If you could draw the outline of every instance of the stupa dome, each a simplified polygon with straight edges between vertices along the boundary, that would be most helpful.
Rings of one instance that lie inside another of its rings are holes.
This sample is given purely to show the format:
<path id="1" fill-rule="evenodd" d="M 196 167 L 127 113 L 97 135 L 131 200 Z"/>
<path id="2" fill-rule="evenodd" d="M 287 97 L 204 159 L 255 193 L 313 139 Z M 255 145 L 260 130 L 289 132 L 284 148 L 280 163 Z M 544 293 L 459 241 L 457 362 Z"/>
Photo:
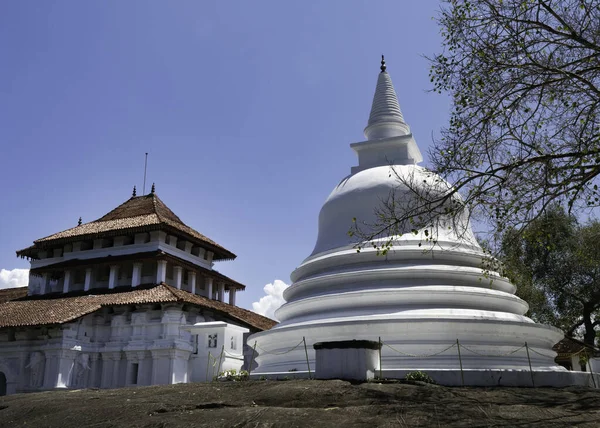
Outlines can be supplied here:
<path id="1" fill-rule="evenodd" d="M 449 185 L 443 179 L 424 168 L 415 164 L 395 165 L 392 170 L 390 165 L 377 166 L 365 169 L 344 178 L 334 189 L 325 202 L 319 214 L 319 228 L 317 241 L 311 256 L 337 248 L 356 245 L 356 238 L 350 237 L 348 233 L 355 220 L 368 228 L 378 222 L 376 208 L 388 201 L 394 201 L 396 212 L 405 212 L 418 203 L 416 194 L 423 194 L 436 186 L 448 189 Z M 438 228 L 435 232 L 438 247 L 454 247 L 458 245 L 480 250 L 480 247 L 465 217 L 460 228 Z M 399 231 L 402 236 L 397 238 L 405 245 L 417 245 L 423 241 L 423 233 L 413 234 L 407 226 L 406 229 Z"/>

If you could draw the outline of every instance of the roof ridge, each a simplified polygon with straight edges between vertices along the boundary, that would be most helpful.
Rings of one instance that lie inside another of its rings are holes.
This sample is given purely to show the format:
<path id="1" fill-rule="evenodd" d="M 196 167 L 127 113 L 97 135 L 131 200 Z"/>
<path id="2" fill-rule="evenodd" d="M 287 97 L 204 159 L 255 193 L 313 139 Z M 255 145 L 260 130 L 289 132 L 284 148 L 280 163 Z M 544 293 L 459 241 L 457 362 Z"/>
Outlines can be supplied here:
<path id="1" fill-rule="evenodd" d="M 141 198 L 143 197 L 143 195 L 141 196 L 132 196 L 108 212 L 103 215 L 99 218 L 90 222 L 84 223 L 82 224 L 95 223 L 93 222 L 106 221 L 110 221 L 108 220 L 101 220 L 106 217 L 118 210 L 126 204 L 130 202 L 131 200 Z"/>
<path id="2" fill-rule="evenodd" d="M 171 210 L 154 192 L 153 197 L 153 204 L 154 210 L 160 222 L 165 222 L 165 219 L 159 211 L 157 204 L 158 202 L 161 206 L 161 209 L 168 211 L 169 215 L 171 215 L 175 220 L 183 225 L 189 227 Z M 169 220 L 168 217 L 166 220 Z"/>
<path id="3" fill-rule="evenodd" d="M 158 212 L 156 202 L 157 197 L 155 193 L 151 193 L 152 199 L 152 203 L 154 211 L 158 217 L 159 221 L 161 222 L 163 221 L 162 217 Z"/>
<path id="4" fill-rule="evenodd" d="M 157 284 L 157 287 L 161 287 L 165 289 L 175 298 L 176 298 L 178 302 L 183 300 L 181 297 L 176 294 L 173 290 L 176 290 L 176 288 L 170 285 L 163 281 Z"/>

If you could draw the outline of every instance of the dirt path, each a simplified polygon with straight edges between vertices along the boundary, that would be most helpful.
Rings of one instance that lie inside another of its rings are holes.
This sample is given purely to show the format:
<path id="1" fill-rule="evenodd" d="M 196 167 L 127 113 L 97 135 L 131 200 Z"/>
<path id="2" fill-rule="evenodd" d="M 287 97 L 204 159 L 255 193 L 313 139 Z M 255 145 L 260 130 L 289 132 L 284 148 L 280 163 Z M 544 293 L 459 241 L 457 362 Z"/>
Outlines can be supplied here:
<path id="1" fill-rule="evenodd" d="M 551 389 L 505 388 L 453 388 L 425 385 L 368 383 L 357 385 L 342 381 L 256 381 L 232 383 L 193 384 L 101 390 L 58 391 L 0 397 L 0 428 L 20 426 L 73 428 L 86 427 L 283 427 L 439 427 L 600 427 L 600 390 L 584 388 Z"/>

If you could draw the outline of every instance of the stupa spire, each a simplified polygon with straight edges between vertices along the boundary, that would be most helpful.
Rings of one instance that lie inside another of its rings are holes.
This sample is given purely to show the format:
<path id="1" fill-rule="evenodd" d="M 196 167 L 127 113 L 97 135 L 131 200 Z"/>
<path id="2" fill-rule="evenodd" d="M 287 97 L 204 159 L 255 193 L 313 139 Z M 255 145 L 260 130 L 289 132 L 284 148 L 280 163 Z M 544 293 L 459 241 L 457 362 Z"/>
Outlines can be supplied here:
<path id="1" fill-rule="evenodd" d="M 383 54 L 382 56 L 381 65 L 371 110 L 367 127 L 365 128 L 364 133 L 367 140 L 372 140 L 400 136 L 410 134 L 410 128 L 403 118 L 398 101 L 397 96 L 390 77 L 386 70 L 387 68 Z"/>

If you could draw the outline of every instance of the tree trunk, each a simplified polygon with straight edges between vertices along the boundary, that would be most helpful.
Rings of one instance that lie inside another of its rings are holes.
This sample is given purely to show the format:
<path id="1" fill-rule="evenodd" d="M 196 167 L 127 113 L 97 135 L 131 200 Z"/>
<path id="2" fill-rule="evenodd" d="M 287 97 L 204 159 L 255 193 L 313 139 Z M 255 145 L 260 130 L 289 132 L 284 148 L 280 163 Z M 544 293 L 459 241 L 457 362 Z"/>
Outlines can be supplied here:
<path id="1" fill-rule="evenodd" d="M 592 312 L 586 304 L 583 311 L 583 319 L 584 323 L 583 324 L 585 329 L 584 336 L 584 343 L 591 346 L 595 346 L 595 340 L 596 334 L 594 328 L 593 322 L 591 318 L 591 314 Z"/>

